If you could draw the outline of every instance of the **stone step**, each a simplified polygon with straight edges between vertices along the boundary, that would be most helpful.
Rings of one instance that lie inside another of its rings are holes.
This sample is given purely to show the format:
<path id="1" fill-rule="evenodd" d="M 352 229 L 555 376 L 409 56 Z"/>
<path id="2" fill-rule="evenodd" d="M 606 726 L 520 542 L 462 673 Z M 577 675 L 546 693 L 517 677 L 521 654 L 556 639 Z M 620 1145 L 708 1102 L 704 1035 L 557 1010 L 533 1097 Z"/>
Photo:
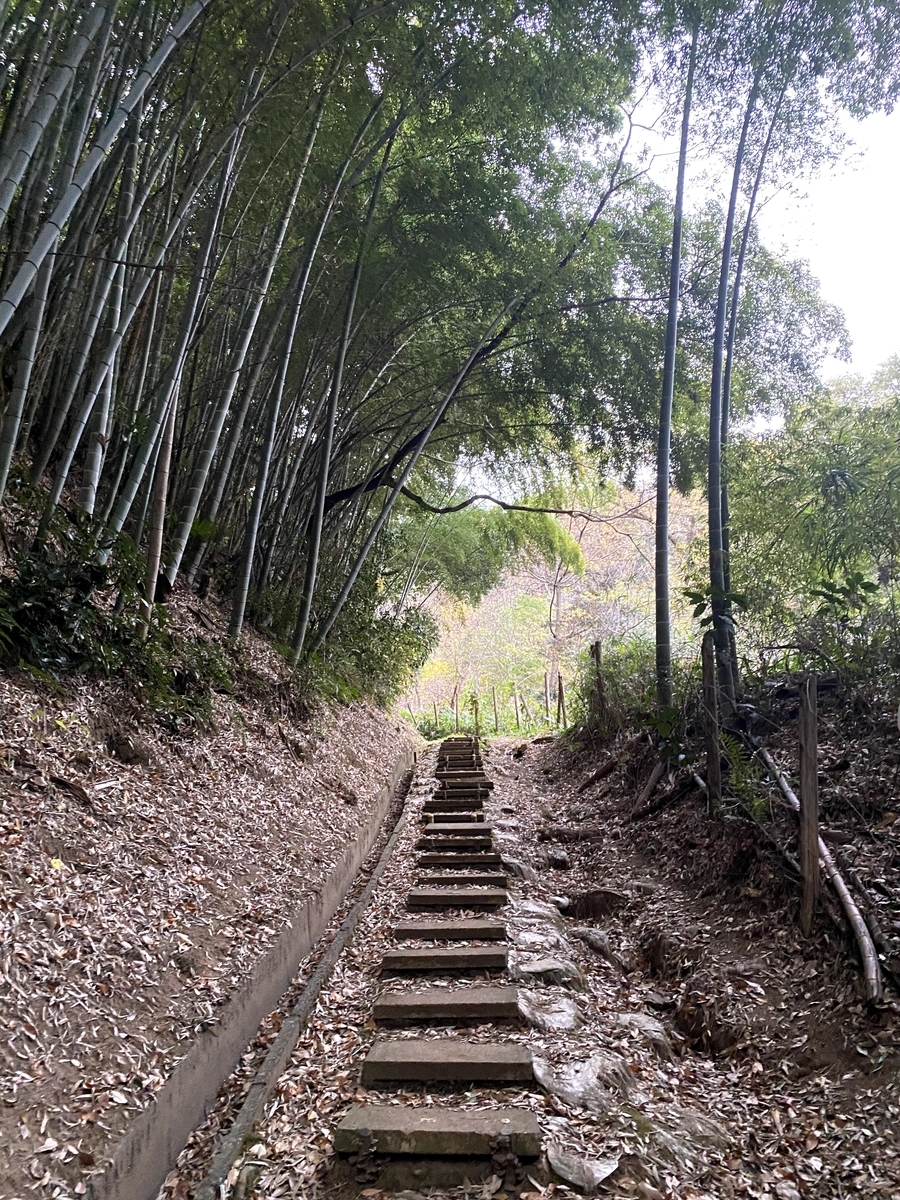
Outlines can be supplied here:
<path id="1" fill-rule="evenodd" d="M 366 1087 L 392 1081 L 455 1082 L 531 1083 L 533 1079 L 532 1056 L 530 1048 L 511 1042 L 477 1043 L 457 1038 L 441 1038 L 433 1039 L 421 1038 L 376 1042 L 362 1064 L 361 1083 Z"/>
<path id="2" fill-rule="evenodd" d="M 450 1020 L 462 1023 L 515 1019 L 519 1017 L 517 988 L 510 986 L 474 986 L 456 989 L 443 987 L 411 992 L 384 992 L 376 1000 L 372 1014 L 376 1021 L 412 1023 L 439 1020 Z"/>
<path id="3" fill-rule="evenodd" d="M 508 881 L 507 875 L 500 873 L 476 873 L 469 872 L 460 874 L 442 873 L 419 876 L 416 881 L 419 886 L 428 887 L 441 887 L 472 886 L 506 888 Z"/>
<path id="4" fill-rule="evenodd" d="M 354 1105 L 335 1130 L 334 1148 L 338 1154 L 351 1154 L 367 1146 L 379 1154 L 424 1157 L 492 1157 L 498 1138 L 509 1138 L 512 1153 L 522 1159 L 537 1158 L 541 1151 L 541 1137 L 536 1115 L 525 1108 L 500 1108 L 481 1111 L 470 1111 L 433 1105 L 421 1108 L 410 1108 L 399 1105 Z"/>
<path id="5" fill-rule="evenodd" d="M 428 831 L 429 835 L 450 838 L 458 836 L 488 838 L 493 830 L 493 825 L 483 820 L 476 822 L 470 822 L 454 820 L 448 820 L 442 822 L 432 830 Z"/>
<path id="6" fill-rule="evenodd" d="M 449 785 L 454 783 L 471 787 L 477 786 L 492 790 L 493 783 L 483 771 L 478 770 L 437 768 L 434 778 Z"/>
<path id="7" fill-rule="evenodd" d="M 427 823 L 441 826 L 440 832 L 444 832 L 443 826 L 450 824 L 482 825 L 484 821 L 483 811 L 471 811 L 464 807 L 448 811 L 423 809 L 421 818 Z"/>
<path id="8" fill-rule="evenodd" d="M 438 794 L 424 803 L 426 808 L 433 812 L 449 812 L 460 811 L 475 812 L 483 810 L 483 797 L 464 798 L 446 797 L 442 794 Z"/>
<path id="9" fill-rule="evenodd" d="M 507 902 L 508 894 L 504 889 L 494 888 L 462 888 L 440 889 L 412 888 L 407 895 L 407 909 L 432 908 L 499 908 Z"/>
<path id="10" fill-rule="evenodd" d="M 402 921 L 393 928 L 393 937 L 397 940 L 462 940 L 469 941 L 504 940 L 506 935 L 505 925 L 501 922 L 488 918 L 469 919 L 421 920 Z"/>
<path id="11" fill-rule="evenodd" d="M 474 851 L 487 851 L 492 843 L 491 835 L 470 835 L 465 837 L 461 836 L 447 837 L 428 836 L 420 838 L 416 845 L 417 850 L 433 853 L 440 853 Z"/>
<path id="12" fill-rule="evenodd" d="M 507 963 L 507 947 L 478 946 L 474 947 L 434 947 L 392 950 L 382 955 L 381 972 L 408 971 L 422 972 L 431 971 L 451 972 L 481 970 L 505 970 Z"/>
<path id="13" fill-rule="evenodd" d="M 501 865 L 501 855 L 492 852 L 458 853 L 451 853 L 440 851 L 419 854 L 418 863 L 420 867 L 489 867 Z"/>

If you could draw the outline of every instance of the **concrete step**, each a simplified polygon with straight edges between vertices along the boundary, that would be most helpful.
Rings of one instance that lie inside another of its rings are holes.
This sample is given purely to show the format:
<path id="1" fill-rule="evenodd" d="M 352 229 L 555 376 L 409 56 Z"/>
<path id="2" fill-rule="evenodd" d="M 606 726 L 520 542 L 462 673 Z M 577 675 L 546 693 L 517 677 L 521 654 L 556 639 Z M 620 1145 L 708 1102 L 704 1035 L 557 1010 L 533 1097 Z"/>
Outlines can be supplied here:
<path id="1" fill-rule="evenodd" d="M 417 849 L 426 853 L 441 854 L 471 852 L 489 852 L 492 842 L 490 837 L 480 838 L 473 836 L 468 838 L 458 837 L 454 838 L 422 837 L 416 844 Z"/>
<path id="2" fill-rule="evenodd" d="M 450 853 L 440 850 L 439 851 L 419 854 L 418 863 L 420 867 L 489 867 L 501 865 L 501 858 L 499 854 L 491 852 L 480 852 L 470 853 L 466 852 Z"/>
<path id="3" fill-rule="evenodd" d="M 484 821 L 483 810 L 472 811 L 463 806 L 448 811 L 424 808 L 422 812 L 422 818 L 426 823 L 441 826 L 440 832 L 444 832 L 443 826 L 450 824 L 482 825 Z"/>
<path id="4" fill-rule="evenodd" d="M 477 812 L 483 810 L 483 797 L 462 798 L 446 797 L 441 793 L 425 802 L 425 807 L 432 812 L 453 812 L 458 811 Z"/>
<path id="5" fill-rule="evenodd" d="M 397 924 L 393 930 L 393 937 L 397 940 L 447 940 L 484 941 L 505 940 L 506 932 L 504 923 L 488 918 L 467 919 L 430 919 L 404 921 Z"/>
<path id="6" fill-rule="evenodd" d="M 507 947 L 478 946 L 474 947 L 432 947 L 393 950 L 382 955 L 381 972 L 421 972 L 432 971 L 451 972 L 481 970 L 504 971 L 507 964 Z"/>
<path id="7" fill-rule="evenodd" d="M 394 1081 L 444 1082 L 465 1083 L 473 1082 L 516 1083 L 530 1083 L 533 1079 L 532 1056 L 530 1048 L 511 1042 L 477 1043 L 457 1038 L 441 1038 L 435 1039 L 421 1038 L 376 1042 L 362 1064 L 361 1083 L 367 1087 Z"/>
<path id="8" fill-rule="evenodd" d="M 499 908 L 507 902 L 508 894 L 503 888 L 454 888 L 450 889 L 412 888 L 407 895 L 407 909 L 433 908 L 447 909 L 454 908 Z"/>
<path id="9" fill-rule="evenodd" d="M 419 886 L 432 887 L 472 886 L 506 888 L 508 882 L 507 875 L 500 873 L 475 873 L 469 872 L 456 874 L 450 873 L 442 873 L 419 876 L 416 881 Z"/>
<path id="10" fill-rule="evenodd" d="M 470 822 L 454 820 L 449 820 L 442 822 L 432 830 L 428 830 L 429 836 L 438 836 L 448 838 L 460 836 L 470 837 L 489 838 L 493 830 L 493 825 L 483 820 L 476 822 Z"/>
<path id="11" fill-rule="evenodd" d="M 446 1020 L 465 1023 L 515 1019 L 519 1017 L 517 988 L 509 986 L 473 986 L 456 989 L 443 987 L 411 992 L 385 992 L 378 997 L 372 1010 L 375 1021 L 408 1023 Z"/>
<path id="12" fill-rule="evenodd" d="M 509 1138 L 512 1153 L 522 1159 L 539 1157 L 541 1149 L 541 1137 L 536 1115 L 524 1108 L 502 1108 L 479 1111 L 469 1111 L 433 1105 L 422 1108 L 410 1108 L 398 1105 L 354 1105 L 335 1130 L 334 1148 L 340 1154 L 351 1154 L 368 1145 L 378 1154 L 423 1157 L 492 1157 L 498 1138 Z"/>

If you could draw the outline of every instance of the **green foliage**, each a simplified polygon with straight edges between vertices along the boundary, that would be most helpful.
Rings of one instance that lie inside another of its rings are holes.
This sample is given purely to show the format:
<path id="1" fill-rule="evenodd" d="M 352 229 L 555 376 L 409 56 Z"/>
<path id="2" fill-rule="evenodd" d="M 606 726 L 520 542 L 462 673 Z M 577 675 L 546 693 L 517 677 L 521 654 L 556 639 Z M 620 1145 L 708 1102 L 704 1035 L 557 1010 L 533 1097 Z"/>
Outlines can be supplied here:
<path id="1" fill-rule="evenodd" d="M 885 666 L 900 667 L 900 623 L 896 595 L 900 572 L 900 449 L 895 432 L 900 421 L 900 363 L 893 359 L 868 383 L 856 377 L 844 380 L 791 411 L 783 430 L 763 437 L 746 438 L 736 445 L 732 465 L 733 585 L 747 600 L 743 628 L 752 645 L 793 645 L 797 665 L 836 668 L 851 675 L 865 675 Z"/>
<path id="2" fill-rule="evenodd" d="M 44 540 L 21 551 L 0 583 L 0 658 L 54 687 L 73 675 L 124 679 L 158 718 L 177 729 L 211 720 L 211 688 L 231 689 L 229 672 L 221 649 L 203 638 L 177 636 L 169 630 L 166 612 L 157 605 L 145 639 L 139 607 L 141 564 L 131 543 L 123 537 L 103 564 L 97 560 L 97 526 L 78 510 L 70 514 L 59 511 Z"/>
<path id="3" fill-rule="evenodd" d="M 739 738 L 725 730 L 720 730 L 720 743 L 727 760 L 729 768 L 729 785 L 734 794 L 743 802 L 757 820 L 761 820 L 766 814 L 766 801 L 758 786 L 761 778 L 760 770 L 743 743 Z"/>
<path id="4" fill-rule="evenodd" d="M 621 730 L 647 725 L 655 716 L 655 647 L 650 639 L 634 637 L 630 638 L 613 638 L 604 643 L 600 667 L 587 652 L 581 656 L 573 693 L 574 701 L 572 714 L 575 724 L 589 730 L 602 740 L 609 741 Z"/>

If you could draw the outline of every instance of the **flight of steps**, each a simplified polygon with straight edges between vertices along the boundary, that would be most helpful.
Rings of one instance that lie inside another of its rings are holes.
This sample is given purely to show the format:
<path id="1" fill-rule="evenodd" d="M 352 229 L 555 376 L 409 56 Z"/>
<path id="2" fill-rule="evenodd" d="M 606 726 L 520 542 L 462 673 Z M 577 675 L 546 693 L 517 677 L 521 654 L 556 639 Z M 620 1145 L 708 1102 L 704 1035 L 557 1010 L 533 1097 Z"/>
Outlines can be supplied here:
<path id="1" fill-rule="evenodd" d="M 417 844 L 419 874 L 405 901 L 410 918 L 395 925 L 393 936 L 399 942 L 416 942 L 385 953 L 381 973 L 428 977 L 429 973 L 451 974 L 463 981 L 473 972 L 502 974 L 506 966 L 505 926 L 498 916 L 508 897 L 499 854 L 494 851 L 492 826 L 484 820 L 484 801 L 494 786 L 484 773 L 479 742 L 475 738 L 453 737 L 440 744 L 435 775 L 439 785 L 423 810 L 424 830 Z M 334 1133 L 337 1153 L 435 1158 L 490 1159 L 499 1153 L 530 1160 L 540 1154 L 540 1133 L 535 1114 L 524 1108 L 459 1109 L 438 1103 L 426 1106 L 355 1104 Z M 362 1085 L 385 1090 L 421 1083 L 440 1083 L 463 1089 L 486 1082 L 501 1087 L 533 1085 L 532 1054 L 526 1046 L 504 1038 L 500 1029 L 492 1042 L 471 1041 L 458 1036 L 377 1040 L 362 1065 Z M 375 999 L 372 1015 L 378 1025 L 398 1027 L 463 1026 L 519 1019 L 517 988 L 498 983 L 424 989 L 389 987 Z"/>

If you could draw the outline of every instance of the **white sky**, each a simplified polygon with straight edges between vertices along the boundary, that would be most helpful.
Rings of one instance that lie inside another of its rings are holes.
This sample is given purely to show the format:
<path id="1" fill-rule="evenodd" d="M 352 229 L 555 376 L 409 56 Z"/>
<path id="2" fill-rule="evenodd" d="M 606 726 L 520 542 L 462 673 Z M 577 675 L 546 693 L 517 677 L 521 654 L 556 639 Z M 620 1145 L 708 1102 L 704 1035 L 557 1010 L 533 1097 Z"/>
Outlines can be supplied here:
<path id="1" fill-rule="evenodd" d="M 852 342 L 852 363 L 830 361 L 823 370 L 826 378 L 850 372 L 867 375 L 893 354 L 900 354 L 900 109 L 889 116 L 877 115 L 860 122 L 847 120 L 844 125 L 855 146 L 842 162 L 829 167 L 820 176 L 800 184 L 799 194 L 783 193 L 767 200 L 757 216 L 764 242 L 772 250 L 782 250 L 790 257 L 806 259 L 821 284 L 823 296 L 843 310 Z M 711 172 L 708 160 L 687 183 L 686 208 L 699 205 L 711 191 L 723 192 L 730 180 L 730 166 Z M 650 174 L 669 188 L 673 187 L 677 140 L 649 135 L 636 139 L 658 154 Z"/>
<path id="2" fill-rule="evenodd" d="M 900 109 L 889 116 L 877 115 L 860 122 L 846 122 L 856 147 L 850 162 L 840 163 L 806 185 L 805 198 L 783 195 L 774 198 L 760 213 L 759 222 L 765 243 L 774 249 L 782 244 L 791 256 L 807 258 L 826 298 L 843 309 L 852 341 L 852 364 L 829 363 L 826 376 L 851 371 L 868 375 L 891 355 L 900 353 L 900 127 Z"/>

